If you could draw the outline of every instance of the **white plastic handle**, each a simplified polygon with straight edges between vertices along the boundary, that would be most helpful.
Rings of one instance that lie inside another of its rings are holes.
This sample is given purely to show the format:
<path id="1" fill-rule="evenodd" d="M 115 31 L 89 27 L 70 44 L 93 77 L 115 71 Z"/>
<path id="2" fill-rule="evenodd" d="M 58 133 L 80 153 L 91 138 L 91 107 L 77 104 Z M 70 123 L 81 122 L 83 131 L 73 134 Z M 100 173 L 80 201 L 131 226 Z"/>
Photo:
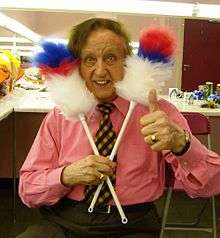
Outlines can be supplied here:
<path id="1" fill-rule="evenodd" d="M 127 219 L 119 201 L 113 186 L 108 176 L 107 179 L 107 184 L 109 188 L 116 205 L 122 220 L 122 224 L 126 224 L 124 223 Z M 79 114 L 78 116 L 82 124 L 87 136 L 91 146 L 95 155 L 99 155 L 99 153 L 92 136 L 85 119 L 85 117 L 83 114 Z M 93 212 L 95 204 L 97 200 L 101 189 L 103 185 L 104 181 L 98 186 L 98 187 L 93 198 L 91 203 L 88 209 L 88 212 Z"/>
<path id="2" fill-rule="evenodd" d="M 119 133 L 112 151 L 109 158 L 111 160 L 113 160 L 118 148 L 128 123 L 134 109 L 136 105 L 136 102 L 132 101 L 131 100 L 127 114 L 124 120 L 121 128 Z M 116 195 L 115 199 L 111 190 L 110 185 L 109 188 L 112 194 L 114 200 L 119 212 L 122 219 L 122 223 L 124 224 L 127 223 L 126 219 L 127 219 L 124 215 L 122 208 L 118 199 Z M 89 211 L 92 211 L 98 198 L 100 192 L 103 185 L 103 183 L 101 183 L 97 188 L 89 208 Z M 114 192 L 114 189 L 112 185 L 113 190 Z M 108 181 L 109 177 L 107 180 Z M 111 181 L 110 182 L 111 184 Z"/>

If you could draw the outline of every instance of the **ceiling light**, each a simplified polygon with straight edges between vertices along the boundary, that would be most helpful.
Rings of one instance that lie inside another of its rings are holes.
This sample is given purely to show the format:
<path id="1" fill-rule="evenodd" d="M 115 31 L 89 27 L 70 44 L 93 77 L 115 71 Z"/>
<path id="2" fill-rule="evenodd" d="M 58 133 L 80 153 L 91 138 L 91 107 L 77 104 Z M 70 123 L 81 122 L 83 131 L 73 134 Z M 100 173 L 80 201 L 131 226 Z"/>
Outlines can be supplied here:
<path id="1" fill-rule="evenodd" d="M 54 11 L 75 12 L 98 12 L 102 13 L 106 12 L 115 13 L 145 14 L 160 15 L 179 16 L 186 17 L 199 17 L 220 18 L 220 5 L 201 4 L 197 4 L 180 2 L 172 2 L 140 0 L 127 0 L 125 4 L 125 0 L 113 0 L 109 1 L 97 0 L 82 0 L 78 1 L 72 0 L 53 0 L 53 4 L 51 4 L 51 1 L 39 0 L 38 1 L 34 0 L 21 0 L 17 1 L 11 0 L 0 0 L 0 8 L 5 9 L 10 9 L 14 10 L 18 9 L 23 10 Z"/>
<path id="2" fill-rule="evenodd" d="M 202 4 L 198 4 L 198 12 L 197 16 L 199 17 L 206 18 L 216 18 L 220 19 L 220 5 Z"/>
<path id="3" fill-rule="evenodd" d="M 3 43 L 7 42 L 14 43 L 12 42 L 19 43 L 33 43 L 31 41 L 25 38 L 21 37 L 0 37 L 0 42 L 5 42 Z"/>
<path id="4" fill-rule="evenodd" d="M 34 10 L 43 10 L 60 11 L 65 11 L 69 12 L 73 11 L 84 12 L 110 12 L 119 13 L 148 14 L 161 15 L 184 16 L 192 16 L 193 4 L 187 3 L 182 3 L 153 1 L 133 0 L 127 0 L 125 4 L 125 0 L 113 0 L 109 1 L 97 0 L 82 0 L 78 1 L 70 0 L 54 0 L 52 5 L 50 1 L 40 0 L 36 1 L 32 0 L 21 0 L 17 1 L 11 0 L 1 0 L 0 7 L 4 9 L 11 9 Z"/>
<path id="5" fill-rule="evenodd" d="M 11 31 L 16 33 L 36 43 L 40 41 L 41 37 L 41 36 L 34 32 L 24 25 L 14 19 L 7 16 L 2 13 L 0 13 L 0 26 L 2 26 L 4 28 L 11 30 Z"/>
<path id="6" fill-rule="evenodd" d="M 0 49 L 5 50 L 13 50 L 28 51 L 36 51 L 37 48 L 34 46 L 19 46 L 5 45 L 0 45 Z"/>

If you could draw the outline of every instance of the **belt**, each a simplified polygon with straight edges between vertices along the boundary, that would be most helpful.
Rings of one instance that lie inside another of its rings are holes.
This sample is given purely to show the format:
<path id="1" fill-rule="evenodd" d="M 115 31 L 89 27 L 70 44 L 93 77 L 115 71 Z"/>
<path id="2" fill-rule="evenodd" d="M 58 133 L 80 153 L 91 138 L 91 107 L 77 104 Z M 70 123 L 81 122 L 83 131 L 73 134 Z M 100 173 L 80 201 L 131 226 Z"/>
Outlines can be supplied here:
<path id="1" fill-rule="evenodd" d="M 122 206 L 123 211 L 126 213 L 143 212 L 149 211 L 150 210 L 154 207 L 154 203 L 152 202 L 145 202 L 147 203 L 142 203 L 130 205 Z M 114 205 L 107 205 L 103 207 L 99 207 L 95 206 L 93 212 L 98 213 L 105 213 L 107 214 L 112 213 L 118 211 L 117 207 Z M 89 205 L 90 204 L 83 202 L 85 201 L 76 201 L 65 197 L 64 202 L 69 205 L 74 206 L 78 205 L 86 208 L 86 210 L 88 209 Z"/>

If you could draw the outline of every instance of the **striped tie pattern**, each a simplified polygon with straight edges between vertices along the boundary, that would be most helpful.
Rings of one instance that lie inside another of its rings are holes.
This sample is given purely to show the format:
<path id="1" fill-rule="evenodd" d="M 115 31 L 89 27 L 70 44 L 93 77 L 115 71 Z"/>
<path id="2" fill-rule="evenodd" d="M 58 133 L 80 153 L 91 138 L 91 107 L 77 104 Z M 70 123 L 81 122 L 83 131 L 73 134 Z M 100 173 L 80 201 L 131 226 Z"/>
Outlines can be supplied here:
<path id="1" fill-rule="evenodd" d="M 101 156 L 106 156 L 110 155 L 116 140 L 116 135 L 114 131 L 113 132 L 113 127 L 112 123 L 110 119 L 110 114 L 113 109 L 114 109 L 115 105 L 111 103 L 104 103 L 96 105 L 98 109 L 102 114 L 103 116 L 100 122 L 99 127 L 96 133 L 95 139 L 95 143 L 97 147 L 99 152 Z M 96 206 L 101 207 L 103 207 L 107 205 L 107 203 L 112 197 L 108 187 L 106 183 L 104 183 L 96 203 Z M 88 186 L 85 193 L 85 201 L 89 203 L 91 202 L 95 192 L 97 188 L 96 186 Z M 111 180 L 114 186 L 115 180 L 115 175 L 111 176 Z M 115 156 L 114 161 L 117 160 Z"/>

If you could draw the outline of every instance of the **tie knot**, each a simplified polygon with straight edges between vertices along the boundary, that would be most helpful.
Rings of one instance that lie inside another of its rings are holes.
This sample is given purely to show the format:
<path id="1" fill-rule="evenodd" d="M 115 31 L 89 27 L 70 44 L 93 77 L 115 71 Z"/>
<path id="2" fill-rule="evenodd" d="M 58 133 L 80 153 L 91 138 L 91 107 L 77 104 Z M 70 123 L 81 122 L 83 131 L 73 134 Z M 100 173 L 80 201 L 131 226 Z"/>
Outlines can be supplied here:
<path id="1" fill-rule="evenodd" d="M 109 114 L 115 107 L 116 106 L 112 103 L 101 103 L 97 105 L 98 110 L 103 114 Z"/>

